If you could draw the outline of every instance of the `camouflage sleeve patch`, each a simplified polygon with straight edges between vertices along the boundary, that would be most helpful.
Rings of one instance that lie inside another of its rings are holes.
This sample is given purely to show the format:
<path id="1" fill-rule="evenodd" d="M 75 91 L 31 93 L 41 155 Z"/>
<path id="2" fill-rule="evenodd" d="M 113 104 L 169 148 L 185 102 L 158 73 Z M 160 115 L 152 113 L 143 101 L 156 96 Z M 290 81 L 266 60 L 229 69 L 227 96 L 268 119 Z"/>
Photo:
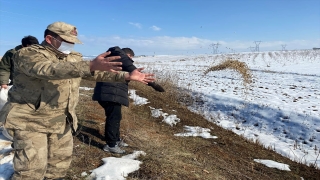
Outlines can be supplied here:
<path id="1" fill-rule="evenodd" d="M 94 71 L 94 73 L 91 80 L 93 80 L 97 82 L 126 82 L 125 79 L 125 74 L 128 72 L 121 71 L 117 73 L 110 72 L 106 71 Z"/>
<path id="2" fill-rule="evenodd" d="M 46 52 L 46 50 L 41 48 L 37 46 L 31 46 L 22 49 L 16 53 L 15 53 L 13 58 L 15 66 L 15 70 L 21 71 L 27 75 L 33 77 L 41 79 L 54 80 L 74 78 L 83 77 L 90 75 L 89 62 L 84 61 L 74 62 L 59 61 L 55 56 L 50 54 Z"/>

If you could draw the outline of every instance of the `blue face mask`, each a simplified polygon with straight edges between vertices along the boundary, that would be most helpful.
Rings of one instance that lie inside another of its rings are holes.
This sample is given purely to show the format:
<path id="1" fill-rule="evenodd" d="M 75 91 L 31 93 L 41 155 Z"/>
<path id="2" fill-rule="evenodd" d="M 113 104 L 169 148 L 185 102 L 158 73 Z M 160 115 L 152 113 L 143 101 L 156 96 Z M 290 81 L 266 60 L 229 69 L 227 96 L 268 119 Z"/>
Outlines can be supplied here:
<path id="1" fill-rule="evenodd" d="M 53 37 L 53 38 L 61 43 L 60 47 L 57 49 L 59 51 L 65 54 L 70 54 L 74 47 L 74 44 L 65 42 L 64 41 L 60 41 Z"/>

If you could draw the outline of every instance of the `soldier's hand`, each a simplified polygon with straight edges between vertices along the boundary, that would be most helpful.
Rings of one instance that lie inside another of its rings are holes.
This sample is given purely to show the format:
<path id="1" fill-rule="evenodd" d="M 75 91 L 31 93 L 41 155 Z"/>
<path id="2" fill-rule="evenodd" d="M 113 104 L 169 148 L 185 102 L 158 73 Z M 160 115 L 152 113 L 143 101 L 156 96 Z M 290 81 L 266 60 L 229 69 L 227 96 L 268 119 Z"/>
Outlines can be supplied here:
<path id="1" fill-rule="evenodd" d="M 160 85 L 154 82 L 150 82 L 149 81 L 148 86 L 150 86 L 155 90 L 159 92 L 165 92 L 164 88 Z"/>
<path id="2" fill-rule="evenodd" d="M 126 81 L 127 80 L 131 80 L 136 81 L 146 84 L 148 84 L 149 82 L 153 82 L 155 80 L 154 75 L 154 74 L 147 73 L 143 73 L 139 72 L 139 69 L 137 69 L 131 72 L 132 73 L 127 73 L 125 76 Z"/>
<path id="3" fill-rule="evenodd" d="M 140 72 L 144 70 L 144 68 L 138 68 L 136 69 Z"/>
<path id="4" fill-rule="evenodd" d="M 2 84 L 0 89 L 3 89 L 1 88 L 6 89 L 8 88 L 8 85 L 6 84 Z"/>
<path id="5" fill-rule="evenodd" d="M 122 63 L 120 62 L 113 62 L 111 61 L 117 60 L 121 58 L 120 56 L 116 56 L 106 57 L 112 52 L 106 52 L 99 55 L 94 59 L 90 62 L 90 71 L 96 71 L 94 70 L 105 71 L 116 72 L 122 70 L 122 66 L 121 68 Z"/>

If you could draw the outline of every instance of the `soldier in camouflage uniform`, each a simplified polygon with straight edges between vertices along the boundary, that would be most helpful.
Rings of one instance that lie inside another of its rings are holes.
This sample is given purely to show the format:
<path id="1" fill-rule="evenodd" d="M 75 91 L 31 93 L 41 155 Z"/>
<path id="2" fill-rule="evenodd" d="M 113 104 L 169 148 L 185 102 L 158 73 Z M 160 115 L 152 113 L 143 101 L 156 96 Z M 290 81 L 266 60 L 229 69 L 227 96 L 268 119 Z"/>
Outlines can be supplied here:
<path id="1" fill-rule="evenodd" d="M 29 45 L 35 44 L 39 44 L 38 40 L 34 37 L 29 35 L 30 36 L 25 36 L 21 41 L 22 44 L 14 48 L 7 51 L 1 59 L 0 64 L 0 82 L 1 88 L 7 89 L 9 84 L 10 85 L 12 85 L 13 83 L 13 78 L 12 80 L 13 72 L 13 62 L 12 58 L 15 52 L 16 52 L 24 47 L 31 46 Z M 10 84 L 9 83 L 9 78 L 10 80 Z"/>
<path id="2" fill-rule="evenodd" d="M 110 61 L 119 59 L 119 56 L 107 57 L 111 52 L 103 53 L 91 61 L 83 61 L 80 53 L 72 51 L 74 43 L 81 43 L 77 36 L 77 30 L 75 26 L 62 22 L 56 22 L 49 25 L 45 31 L 44 40 L 40 45 L 34 45 L 22 49 L 16 53 L 13 58 L 15 66 L 14 85 L 10 90 L 8 101 L 0 112 L 0 120 L 8 131 L 13 136 L 14 156 L 13 162 L 14 168 L 13 180 L 55 179 L 64 178 L 72 160 L 73 142 L 71 130 L 77 128 L 77 119 L 75 111 L 79 96 L 79 87 L 81 78 L 96 81 L 121 82 L 126 82 L 126 80 L 134 80 L 146 84 L 151 81 L 154 81 L 152 74 L 144 74 L 137 71 L 133 73 L 122 72 L 112 73 L 121 69 L 121 62 L 110 62 Z"/>

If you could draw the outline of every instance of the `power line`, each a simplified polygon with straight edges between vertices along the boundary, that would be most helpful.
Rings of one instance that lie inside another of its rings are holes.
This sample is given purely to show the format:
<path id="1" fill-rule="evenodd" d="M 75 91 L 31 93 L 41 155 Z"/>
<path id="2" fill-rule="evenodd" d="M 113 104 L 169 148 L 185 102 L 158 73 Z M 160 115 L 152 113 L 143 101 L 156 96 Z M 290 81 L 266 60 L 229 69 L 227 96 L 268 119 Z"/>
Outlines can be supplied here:
<path id="1" fill-rule="evenodd" d="M 255 45 L 256 43 L 255 50 L 257 52 L 259 52 L 259 46 L 261 42 L 262 41 L 254 41 Z"/>
<path id="2" fill-rule="evenodd" d="M 282 51 L 283 51 L 287 50 L 284 48 L 286 48 L 286 44 L 282 44 L 281 47 L 282 45 Z"/>
<path id="3" fill-rule="evenodd" d="M 256 48 L 257 47 L 251 47 L 251 45 L 248 49 L 252 50 L 250 51 L 253 52 L 254 52 Z"/>
<path id="4" fill-rule="evenodd" d="M 235 54 L 236 51 L 234 49 L 226 47 L 228 49 L 232 52 L 231 53 Z"/>
<path id="5" fill-rule="evenodd" d="M 212 44 L 214 43 L 210 44 L 210 47 L 214 48 L 213 49 L 213 54 L 217 54 L 218 53 L 218 49 L 219 45 L 222 45 L 218 43 L 214 44 Z"/>

